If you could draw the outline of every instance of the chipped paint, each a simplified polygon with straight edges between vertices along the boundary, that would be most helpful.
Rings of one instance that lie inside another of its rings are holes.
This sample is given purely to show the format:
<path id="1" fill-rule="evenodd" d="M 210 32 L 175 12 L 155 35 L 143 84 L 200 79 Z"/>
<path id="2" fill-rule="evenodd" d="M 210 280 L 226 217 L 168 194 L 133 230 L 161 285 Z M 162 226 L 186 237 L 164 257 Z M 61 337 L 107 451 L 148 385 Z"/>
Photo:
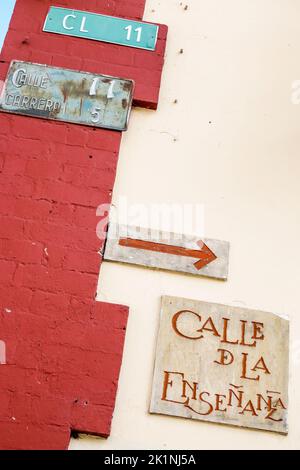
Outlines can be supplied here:
<path id="1" fill-rule="evenodd" d="M 1 94 L 0 105 L 0 111 L 8 112 L 46 119 L 63 121 L 73 123 L 122 131 L 127 129 L 129 116 L 132 105 L 132 98 L 134 85 L 133 81 L 119 78 L 74 71 L 55 67 L 24 62 L 12 61 L 5 84 Z"/>

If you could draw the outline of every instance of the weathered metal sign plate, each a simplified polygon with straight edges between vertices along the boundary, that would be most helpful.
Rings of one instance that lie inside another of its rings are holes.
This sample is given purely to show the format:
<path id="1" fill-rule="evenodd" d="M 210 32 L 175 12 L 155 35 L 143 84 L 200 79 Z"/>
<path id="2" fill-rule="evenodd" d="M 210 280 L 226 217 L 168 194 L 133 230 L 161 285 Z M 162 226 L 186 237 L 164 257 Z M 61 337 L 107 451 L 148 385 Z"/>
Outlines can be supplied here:
<path id="1" fill-rule="evenodd" d="M 287 434 L 288 430 L 287 418 L 288 412 L 289 350 L 289 321 L 275 314 L 253 310 L 173 297 L 162 297 L 162 304 L 150 412 L 159 414 L 270 431 Z"/>
<path id="2" fill-rule="evenodd" d="M 199 276 L 204 276 L 224 280 L 228 278 L 229 250 L 229 242 L 210 239 L 199 239 L 198 237 L 159 231 L 138 227 L 110 224 L 108 232 L 107 242 L 105 250 L 104 259 L 114 261 L 179 272 L 187 273 Z"/>
<path id="3" fill-rule="evenodd" d="M 111 129 L 121 131 L 126 130 L 131 109 L 134 84 L 131 80 L 98 75 L 25 62 L 12 61 L 6 81 L 0 97 L 0 111 L 8 112 L 42 118 L 68 122 L 84 125 Z"/>
<path id="4" fill-rule="evenodd" d="M 82 11 L 56 7 L 51 7 L 47 16 L 43 31 L 48 32 L 72 36 L 138 48 L 147 50 L 154 51 L 156 46 L 159 26 L 158 25 L 98 14 Z"/>

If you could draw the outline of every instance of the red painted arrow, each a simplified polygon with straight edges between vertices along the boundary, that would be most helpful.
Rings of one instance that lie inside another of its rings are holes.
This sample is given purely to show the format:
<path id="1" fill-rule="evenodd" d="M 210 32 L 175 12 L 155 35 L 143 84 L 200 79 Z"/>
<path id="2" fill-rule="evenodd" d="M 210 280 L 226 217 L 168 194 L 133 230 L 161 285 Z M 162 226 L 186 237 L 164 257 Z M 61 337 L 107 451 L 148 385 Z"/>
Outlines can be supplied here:
<path id="1" fill-rule="evenodd" d="M 201 250 L 196 249 L 192 249 L 176 246 L 142 240 L 127 238 L 121 238 L 119 241 L 119 245 L 124 247 L 140 249 L 152 251 L 174 255 L 183 256 L 194 258 L 200 258 L 194 265 L 198 271 L 213 261 L 217 259 L 217 257 L 207 246 L 203 241 L 198 241 L 197 243 Z"/>

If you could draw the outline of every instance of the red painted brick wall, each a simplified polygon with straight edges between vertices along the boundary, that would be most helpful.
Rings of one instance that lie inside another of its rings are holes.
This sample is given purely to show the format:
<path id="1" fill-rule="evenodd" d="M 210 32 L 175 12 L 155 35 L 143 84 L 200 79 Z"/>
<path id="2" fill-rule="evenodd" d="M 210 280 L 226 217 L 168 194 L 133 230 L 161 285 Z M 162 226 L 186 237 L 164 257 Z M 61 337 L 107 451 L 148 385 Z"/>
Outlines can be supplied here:
<path id="1" fill-rule="evenodd" d="M 71 430 L 86 432 L 105 437 L 109 436 L 121 363 L 128 311 L 127 307 L 94 302 L 101 259 L 98 253 L 104 245 L 96 236 L 96 207 L 111 200 L 122 133 L 117 132 L 0 113 L 0 340 L 6 343 L 7 365 L 0 365 L 0 449 L 64 449 L 68 446 Z M 157 104 L 165 43 L 166 27 L 161 28 L 158 51 L 151 53 L 134 49 L 44 33 L 42 27 L 50 5 L 61 6 L 141 19 L 145 0 L 60 0 L 17 0 L 11 24 L 0 58 L 0 78 L 4 80 L 10 60 L 23 60 L 94 72 L 111 74 L 137 79 L 135 102 L 154 109 Z"/>

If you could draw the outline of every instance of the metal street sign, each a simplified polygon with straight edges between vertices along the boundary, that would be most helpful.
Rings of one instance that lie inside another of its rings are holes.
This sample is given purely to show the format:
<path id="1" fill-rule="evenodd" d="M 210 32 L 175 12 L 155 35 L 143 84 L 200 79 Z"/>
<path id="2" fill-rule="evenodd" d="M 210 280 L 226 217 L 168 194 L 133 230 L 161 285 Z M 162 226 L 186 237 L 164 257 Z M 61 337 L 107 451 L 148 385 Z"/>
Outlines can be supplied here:
<path id="1" fill-rule="evenodd" d="M 155 231 L 145 228 L 110 224 L 109 227 L 106 246 L 104 256 L 105 260 L 115 261 L 132 264 L 161 269 L 226 280 L 228 276 L 229 250 L 229 243 L 225 241 L 214 240 L 210 239 L 199 239 L 198 237 L 172 233 Z"/>
<path id="2" fill-rule="evenodd" d="M 150 412 L 165 415 L 276 432 L 286 434 L 288 429 L 289 338 L 289 320 L 272 313 L 175 297 L 163 296 L 162 300 Z"/>
<path id="3" fill-rule="evenodd" d="M 134 81 L 106 76 L 80 72 L 24 62 L 12 61 L 6 81 L 0 97 L 0 111 L 8 112 L 42 118 L 122 131 L 126 130 L 132 103 Z"/>
<path id="4" fill-rule="evenodd" d="M 154 51 L 156 46 L 159 26 L 154 24 L 146 23 L 93 13 L 70 9 L 55 7 L 51 7 L 47 16 L 43 30 L 47 32 L 72 36 L 127 46 Z"/>

